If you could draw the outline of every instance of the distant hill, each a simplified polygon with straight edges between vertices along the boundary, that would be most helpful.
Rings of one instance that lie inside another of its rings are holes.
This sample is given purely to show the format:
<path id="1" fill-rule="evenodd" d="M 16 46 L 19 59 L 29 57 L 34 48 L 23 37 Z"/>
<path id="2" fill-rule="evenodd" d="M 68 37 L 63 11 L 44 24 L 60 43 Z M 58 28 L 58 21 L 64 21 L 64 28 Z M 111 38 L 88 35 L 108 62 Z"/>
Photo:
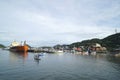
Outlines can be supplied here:
<path id="1" fill-rule="evenodd" d="M 0 43 L 0 48 L 5 48 L 5 46 L 1 44 Z"/>
<path id="2" fill-rule="evenodd" d="M 110 51 L 116 49 L 116 48 L 120 48 L 120 33 L 116 33 L 116 34 L 111 35 L 102 39 L 94 38 L 95 39 L 86 40 L 79 42 L 77 42 L 70 44 L 71 49 L 73 47 L 75 47 L 83 46 L 87 47 L 91 45 L 91 44 L 98 43 L 105 47 Z"/>
<path id="3" fill-rule="evenodd" d="M 84 46 L 89 46 L 94 43 L 100 43 L 101 45 L 101 40 L 96 38 L 88 40 L 84 40 L 80 42 L 76 42 L 71 44 L 71 47 L 75 47 Z"/>

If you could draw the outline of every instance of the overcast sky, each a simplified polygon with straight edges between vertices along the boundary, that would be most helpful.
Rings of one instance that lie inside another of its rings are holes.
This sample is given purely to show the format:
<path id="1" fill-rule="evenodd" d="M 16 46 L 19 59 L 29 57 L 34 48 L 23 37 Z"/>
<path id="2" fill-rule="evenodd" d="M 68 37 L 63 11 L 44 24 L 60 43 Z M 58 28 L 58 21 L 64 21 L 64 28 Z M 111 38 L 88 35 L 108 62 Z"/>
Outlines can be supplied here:
<path id="1" fill-rule="evenodd" d="M 46 45 L 65 44 L 67 44 L 75 42 L 93 38 L 103 38 L 107 36 L 115 33 L 115 28 L 119 33 L 120 31 L 120 0 L 0 0 L 0 43 L 4 44 L 15 40 L 18 41 L 22 41 L 27 40 L 28 44 L 41 46 Z"/>

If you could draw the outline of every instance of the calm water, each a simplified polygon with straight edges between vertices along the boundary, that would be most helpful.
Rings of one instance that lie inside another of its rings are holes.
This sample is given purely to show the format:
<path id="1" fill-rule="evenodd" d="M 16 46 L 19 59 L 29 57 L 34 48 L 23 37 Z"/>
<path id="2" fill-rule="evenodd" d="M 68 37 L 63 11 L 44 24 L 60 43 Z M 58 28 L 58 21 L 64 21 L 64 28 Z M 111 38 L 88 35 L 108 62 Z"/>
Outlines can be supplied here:
<path id="1" fill-rule="evenodd" d="M 120 60 L 119 58 L 103 56 L 85 56 L 70 54 L 62 54 L 64 55 L 58 54 L 46 54 L 43 56 L 41 56 L 41 60 L 39 61 L 34 60 L 34 53 L 29 53 L 23 54 L 13 53 L 8 51 L 2 50 L 0 50 L 0 80 L 119 80 L 120 78 Z"/>

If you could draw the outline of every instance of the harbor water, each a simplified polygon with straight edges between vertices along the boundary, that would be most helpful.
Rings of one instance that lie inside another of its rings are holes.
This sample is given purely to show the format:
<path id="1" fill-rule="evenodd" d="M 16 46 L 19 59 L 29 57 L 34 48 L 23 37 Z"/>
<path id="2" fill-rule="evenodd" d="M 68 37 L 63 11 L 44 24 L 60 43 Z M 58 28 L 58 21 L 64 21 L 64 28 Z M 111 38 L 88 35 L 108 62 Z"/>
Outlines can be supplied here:
<path id="1" fill-rule="evenodd" d="M 60 54 L 62 53 L 56 54 L 47 54 L 47 53 L 42 56 L 40 56 L 41 60 L 34 60 L 34 57 L 35 53 L 15 53 L 5 50 L 0 50 L 0 80 L 119 80 L 120 78 L 120 58 L 118 58 L 110 56 L 103 55 L 89 56 L 78 55 L 68 53 Z"/>

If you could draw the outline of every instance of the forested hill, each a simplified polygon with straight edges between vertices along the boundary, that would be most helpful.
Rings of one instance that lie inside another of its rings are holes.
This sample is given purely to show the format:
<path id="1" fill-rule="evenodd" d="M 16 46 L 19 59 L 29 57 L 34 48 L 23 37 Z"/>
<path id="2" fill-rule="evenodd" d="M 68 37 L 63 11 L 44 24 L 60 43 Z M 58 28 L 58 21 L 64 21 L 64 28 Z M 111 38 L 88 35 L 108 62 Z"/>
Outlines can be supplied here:
<path id="1" fill-rule="evenodd" d="M 113 50 L 117 48 L 120 48 L 120 33 L 117 33 L 106 37 L 102 39 L 98 39 L 96 38 L 88 40 L 80 41 L 82 42 L 77 42 L 70 44 L 70 47 L 74 47 L 85 46 L 86 47 L 92 45 L 90 44 L 98 43 L 105 47 L 109 50 Z"/>
<path id="2" fill-rule="evenodd" d="M 0 43 L 0 48 L 5 48 L 5 46 L 1 44 Z"/>
<path id="3" fill-rule="evenodd" d="M 116 34 L 111 35 L 103 39 L 102 40 L 103 45 L 104 43 L 104 46 L 111 50 L 113 50 L 117 48 L 120 48 L 120 33 L 116 33 Z"/>

